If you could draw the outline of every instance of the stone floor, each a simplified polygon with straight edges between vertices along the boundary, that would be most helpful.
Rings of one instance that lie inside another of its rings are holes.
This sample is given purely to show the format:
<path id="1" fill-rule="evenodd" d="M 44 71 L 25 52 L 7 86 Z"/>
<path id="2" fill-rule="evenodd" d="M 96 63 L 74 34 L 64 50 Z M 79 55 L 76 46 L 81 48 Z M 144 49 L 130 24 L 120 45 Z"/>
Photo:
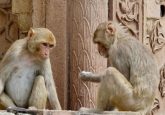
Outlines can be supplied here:
<path id="1" fill-rule="evenodd" d="M 105 112 L 102 114 L 87 113 L 84 113 L 76 111 L 64 111 L 66 110 L 61 111 L 49 110 L 38 110 L 37 112 L 32 114 L 22 113 L 18 113 L 16 114 L 2 111 L 1 110 L 0 115 L 142 115 L 142 114 L 135 112 Z"/>

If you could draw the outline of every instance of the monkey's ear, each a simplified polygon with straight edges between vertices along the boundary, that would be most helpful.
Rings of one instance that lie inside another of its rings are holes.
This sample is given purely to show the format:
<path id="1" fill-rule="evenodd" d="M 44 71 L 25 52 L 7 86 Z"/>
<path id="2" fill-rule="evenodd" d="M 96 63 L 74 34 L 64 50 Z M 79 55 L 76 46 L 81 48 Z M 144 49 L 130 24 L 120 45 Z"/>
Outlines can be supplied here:
<path id="1" fill-rule="evenodd" d="M 106 28 L 106 32 L 110 34 L 110 35 L 114 35 L 116 30 L 113 24 L 111 22 L 107 24 Z"/>
<path id="2" fill-rule="evenodd" d="M 33 37 L 32 36 L 36 33 L 35 32 L 33 28 L 29 28 L 31 29 L 28 31 L 28 37 L 29 39 Z"/>

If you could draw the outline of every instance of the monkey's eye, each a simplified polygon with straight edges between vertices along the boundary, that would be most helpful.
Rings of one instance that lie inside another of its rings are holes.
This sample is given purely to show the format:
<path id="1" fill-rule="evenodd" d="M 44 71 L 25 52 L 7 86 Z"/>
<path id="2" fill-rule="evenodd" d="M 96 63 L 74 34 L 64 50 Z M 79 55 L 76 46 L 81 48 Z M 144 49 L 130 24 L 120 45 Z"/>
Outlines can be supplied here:
<path id="1" fill-rule="evenodd" d="M 55 46 L 51 44 L 50 43 L 49 47 L 52 48 Z"/>
<path id="2" fill-rule="evenodd" d="M 48 46 L 48 44 L 46 43 L 42 43 L 43 46 Z"/>

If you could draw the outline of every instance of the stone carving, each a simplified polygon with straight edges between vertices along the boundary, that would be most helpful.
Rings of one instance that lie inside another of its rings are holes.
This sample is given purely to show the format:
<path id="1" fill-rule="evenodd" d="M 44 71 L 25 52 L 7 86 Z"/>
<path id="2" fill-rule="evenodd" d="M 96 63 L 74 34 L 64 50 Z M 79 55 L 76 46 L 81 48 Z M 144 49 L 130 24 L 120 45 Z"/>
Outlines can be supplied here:
<path id="1" fill-rule="evenodd" d="M 160 70 L 160 79 L 159 90 L 162 98 L 163 97 L 165 96 L 165 63 L 164 65 Z M 156 98 L 154 103 L 153 108 L 151 112 L 151 115 L 154 115 L 155 111 L 156 111 L 160 109 L 160 104 L 159 99 Z"/>
<path id="2" fill-rule="evenodd" d="M 1 45 L 0 52 L 0 60 L 1 60 L 6 51 L 12 42 L 14 42 L 17 38 L 18 40 L 18 34 L 19 34 L 17 22 L 16 23 L 17 19 L 16 21 L 16 16 L 11 13 L 11 0 L 4 0 L 6 1 L 1 1 L 0 4 L 0 21 L 1 19 L 0 24 L 0 42 L 2 41 L 3 43 L 1 44 L 0 45 Z M 5 44 L 3 39 L 5 39 L 5 43 L 6 42 Z"/>
<path id="3" fill-rule="evenodd" d="M 156 5 L 157 4 L 161 4 L 165 3 L 165 0 L 155 0 Z"/>
<path id="4" fill-rule="evenodd" d="M 121 23 L 128 28 L 132 35 L 138 38 L 139 38 L 138 26 L 139 22 L 139 2 L 136 0 L 118 0 L 117 6 L 117 10 L 116 14 L 117 18 L 119 21 Z"/>
<path id="5" fill-rule="evenodd" d="M 160 20 L 156 20 L 153 26 L 153 31 L 152 29 L 151 35 L 149 39 L 150 46 L 152 50 L 153 53 L 155 53 L 160 50 L 162 49 L 165 44 L 165 27 L 163 22 L 165 22 L 163 20 L 159 19 Z"/>
<path id="6" fill-rule="evenodd" d="M 162 97 L 165 97 L 165 63 L 164 65 L 160 70 L 160 79 L 159 90 L 160 92 Z"/>
<path id="7" fill-rule="evenodd" d="M 0 8 L 0 12 L 2 12 L 7 18 L 7 23 L 3 26 L 0 28 L 0 33 L 1 35 L 4 31 L 5 33 L 5 38 L 8 42 L 12 43 L 14 41 L 12 37 L 11 37 L 9 33 L 11 25 L 15 22 L 14 21 L 11 17 L 11 13 L 7 11 L 2 8 Z"/>
<path id="8" fill-rule="evenodd" d="M 160 104 L 158 99 L 156 98 L 154 102 L 153 109 L 151 111 L 151 115 L 154 115 L 155 111 L 159 109 L 160 108 Z"/>

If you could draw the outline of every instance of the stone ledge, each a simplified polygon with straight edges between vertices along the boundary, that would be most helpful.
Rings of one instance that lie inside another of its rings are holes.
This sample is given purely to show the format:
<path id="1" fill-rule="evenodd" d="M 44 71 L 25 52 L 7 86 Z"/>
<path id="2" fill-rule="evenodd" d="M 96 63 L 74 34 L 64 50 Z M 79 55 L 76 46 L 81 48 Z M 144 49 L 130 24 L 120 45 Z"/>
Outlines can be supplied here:
<path id="1" fill-rule="evenodd" d="M 88 113 L 84 113 L 77 111 L 71 111 L 67 110 L 69 111 L 65 110 L 61 111 L 53 110 L 37 110 L 35 115 L 143 115 L 141 113 L 135 112 L 121 112 L 113 111 L 109 112 L 107 111 L 102 114 Z M 7 112 L 1 111 L 0 110 L 0 115 L 15 115 L 15 114 Z M 32 114 L 18 113 L 20 114 L 16 114 L 19 115 L 32 115 Z"/>

